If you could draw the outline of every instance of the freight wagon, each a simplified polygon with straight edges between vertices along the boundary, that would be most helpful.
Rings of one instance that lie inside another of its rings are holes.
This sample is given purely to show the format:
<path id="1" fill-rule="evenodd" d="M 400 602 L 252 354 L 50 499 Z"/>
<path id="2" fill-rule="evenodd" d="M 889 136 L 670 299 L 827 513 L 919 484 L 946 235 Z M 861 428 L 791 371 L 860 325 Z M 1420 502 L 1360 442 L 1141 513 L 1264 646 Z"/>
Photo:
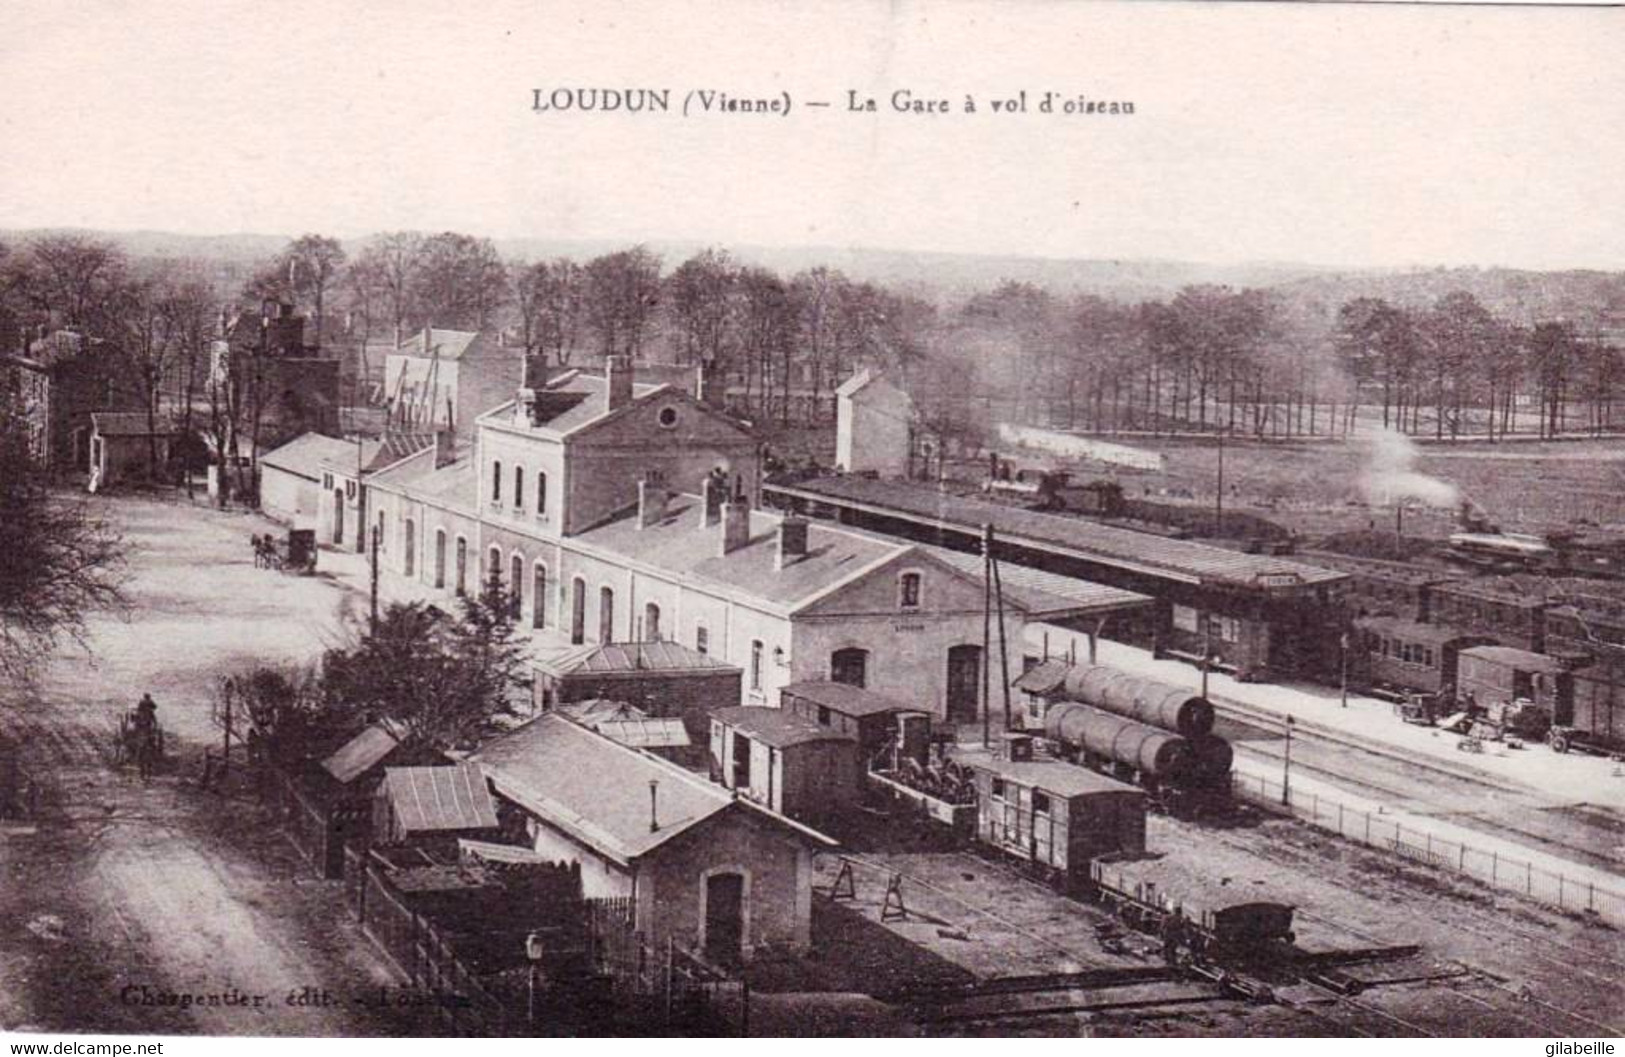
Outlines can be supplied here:
<path id="1" fill-rule="evenodd" d="M 1397 700 L 1414 694 L 1451 696 L 1458 679 L 1459 656 L 1463 650 L 1495 644 L 1494 637 L 1469 633 L 1448 626 L 1415 622 L 1394 617 L 1368 617 L 1355 622 L 1360 636 L 1358 655 L 1354 660 L 1354 682 L 1379 696 Z"/>
<path id="2" fill-rule="evenodd" d="M 1230 802 L 1229 775 L 1234 753 L 1226 740 L 1209 734 L 1187 737 L 1072 701 L 1056 701 L 1045 712 L 1044 733 L 1064 758 L 1143 787 L 1164 809 L 1182 813 L 1197 813 Z"/>
<path id="3" fill-rule="evenodd" d="M 1163 936 L 1167 955 L 1183 954 L 1199 962 L 1244 961 L 1273 953 L 1294 942 L 1292 905 L 1261 898 L 1244 885 L 1219 884 L 1210 879 L 1200 866 L 1186 866 L 1176 859 L 1162 858 L 1133 861 L 1096 860 L 1091 867 L 1091 894 L 1132 927 Z"/>

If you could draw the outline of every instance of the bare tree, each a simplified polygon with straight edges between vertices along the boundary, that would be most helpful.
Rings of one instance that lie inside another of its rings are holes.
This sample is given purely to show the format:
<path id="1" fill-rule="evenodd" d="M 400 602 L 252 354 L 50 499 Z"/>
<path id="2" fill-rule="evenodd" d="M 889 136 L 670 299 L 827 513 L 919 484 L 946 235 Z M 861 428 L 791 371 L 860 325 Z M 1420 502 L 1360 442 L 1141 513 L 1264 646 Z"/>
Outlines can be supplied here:
<path id="1" fill-rule="evenodd" d="M 495 312 L 507 299 L 507 271 L 491 240 L 445 231 L 424 239 L 418 244 L 409 291 L 424 325 L 486 329 L 493 321 Z"/>
<path id="2" fill-rule="evenodd" d="M 585 321 L 597 338 L 599 350 L 603 356 L 622 355 L 635 357 L 640 350 L 655 309 L 659 302 L 661 265 L 659 258 L 640 245 L 627 250 L 595 258 L 585 266 L 584 285 Z"/>
<path id="3" fill-rule="evenodd" d="M 289 267 L 294 292 L 309 299 L 312 304 L 314 320 L 314 343 L 319 349 L 325 340 L 325 296 L 347 258 L 339 240 L 315 234 L 306 234 L 297 239 L 284 251 L 283 256 Z"/>
<path id="4" fill-rule="evenodd" d="M 565 365 L 569 363 L 579 343 L 584 313 L 584 273 L 581 266 L 565 257 L 553 260 L 533 263 L 519 262 L 512 266 L 512 286 L 521 329 L 521 343 L 528 357 Z"/>

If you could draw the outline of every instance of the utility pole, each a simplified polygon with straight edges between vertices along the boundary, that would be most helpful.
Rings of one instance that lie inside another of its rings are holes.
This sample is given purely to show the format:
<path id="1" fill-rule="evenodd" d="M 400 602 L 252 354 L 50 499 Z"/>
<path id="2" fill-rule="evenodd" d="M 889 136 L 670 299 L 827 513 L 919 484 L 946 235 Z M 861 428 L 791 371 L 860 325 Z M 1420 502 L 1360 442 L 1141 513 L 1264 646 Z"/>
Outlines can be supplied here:
<path id="1" fill-rule="evenodd" d="M 1348 675 L 1347 668 L 1349 641 L 1348 631 L 1343 631 L 1340 636 L 1340 691 L 1341 707 L 1346 709 L 1348 705 Z"/>
<path id="2" fill-rule="evenodd" d="M 1285 722 L 1285 740 L 1282 789 L 1281 802 L 1282 806 L 1290 806 L 1289 784 L 1290 778 L 1290 760 L 1292 737 L 1295 721 L 1292 716 L 1288 715 Z"/>
<path id="3" fill-rule="evenodd" d="M 993 531 L 990 525 L 987 529 L 986 542 L 988 553 L 988 562 L 992 575 L 992 586 L 998 614 L 998 628 L 1000 652 L 1002 688 L 1005 728 L 1007 732 L 1013 729 L 1013 718 L 1011 709 L 1009 659 L 1002 599 L 1002 581 L 997 561 L 993 554 Z"/>
<path id="4" fill-rule="evenodd" d="M 984 575 L 984 614 L 981 663 L 981 692 L 983 728 L 983 748 L 991 748 L 990 721 L 990 671 L 992 588 L 992 529 L 990 524 L 983 525 Z"/>
<path id="5" fill-rule="evenodd" d="M 1217 456 L 1217 483 L 1215 501 L 1215 517 L 1214 534 L 1215 538 L 1222 538 L 1223 495 L 1224 483 L 1224 425 L 1220 422 L 1216 427 L 1218 439 Z"/>
<path id="6" fill-rule="evenodd" d="M 379 581 L 379 547 L 381 540 L 381 526 L 374 525 L 371 530 L 370 583 L 370 630 L 376 634 L 378 623 Z"/>

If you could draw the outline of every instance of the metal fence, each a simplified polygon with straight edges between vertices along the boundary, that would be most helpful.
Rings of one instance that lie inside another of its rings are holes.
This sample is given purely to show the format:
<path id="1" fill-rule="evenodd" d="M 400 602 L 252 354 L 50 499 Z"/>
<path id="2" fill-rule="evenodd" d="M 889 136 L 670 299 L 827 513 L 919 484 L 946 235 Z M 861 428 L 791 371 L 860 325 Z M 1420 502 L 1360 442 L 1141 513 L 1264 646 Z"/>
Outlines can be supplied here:
<path id="1" fill-rule="evenodd" d="M 1625 925 L 1625 893 L 1597 886 L 1593 880 L 1573 877 L 1536 866 L 1531 862 L 1441 837 L 1413 824 L 1409 826 L 1392 817 L 1357 809 L 1319 793 L 1290 789 L 1283 799 L 1281 782 L 1264 776 L 1233 773 L 1232 784 L 1236 797 L 1278 813 L 1285 813 L 1354 842 L 1396 854 L 1401 858 L 1465 876 L 1505 891 L 1514 892 L 1561 910 L 1591 914 L 1613 925 Z"/>

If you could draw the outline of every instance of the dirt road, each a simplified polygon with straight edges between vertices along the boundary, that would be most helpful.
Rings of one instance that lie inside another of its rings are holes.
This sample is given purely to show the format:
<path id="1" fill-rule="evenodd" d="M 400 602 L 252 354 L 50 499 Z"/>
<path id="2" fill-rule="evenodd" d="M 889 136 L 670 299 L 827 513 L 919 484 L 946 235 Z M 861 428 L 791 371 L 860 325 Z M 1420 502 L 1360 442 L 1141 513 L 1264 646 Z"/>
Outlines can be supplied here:
<path id="1" fill-rule="evenodd" d="M 394 987 L 394 975 L 345 917 L 336 883 L 318 881 L 268 821 L 251 788 L 219 794 L 197 788 L 204 747 L 219 744 L 207 702 L 219 674 L 252 658 L 308 660 L 342 635 L 354 598 L 321 578 L 297 578 L 254 568 L 247 537 L 268 527 L 257 519 L 174 502 L 122 497 L 98 502 L 129 542 L 131 613 L 92 621 L 92 659 L 65 650 L 34 691 L 0 690 L 0 735 L 17 741 L 28 770 L 47 787 L 42 818 L 0 833 L 0 1028 L 91 1032 L 340 1035 L 398 1033 L 412 1029 L 377 1007 L 381 988 Z M 152 692 L 170 742 L 171 765 L 150 781 L 111 767 L 108 757 L 118 717 L 144 691 Z"/>

